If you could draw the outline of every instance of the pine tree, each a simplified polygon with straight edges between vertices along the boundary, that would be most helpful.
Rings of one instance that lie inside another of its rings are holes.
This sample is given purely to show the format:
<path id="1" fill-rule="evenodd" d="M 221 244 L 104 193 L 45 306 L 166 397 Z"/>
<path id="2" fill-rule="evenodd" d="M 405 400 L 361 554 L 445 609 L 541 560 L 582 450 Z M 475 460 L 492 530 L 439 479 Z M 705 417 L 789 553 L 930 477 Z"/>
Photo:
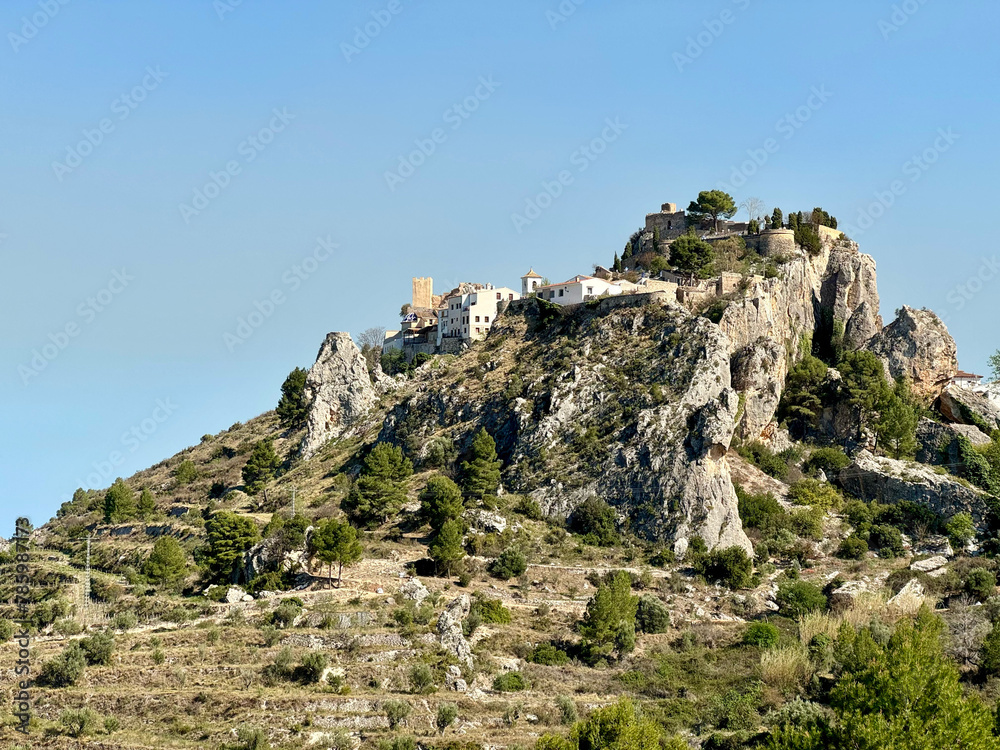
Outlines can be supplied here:
<path id="1" fill-rule="evenodd" d="M 912 396 L 912 390 L 908 382 L 902 379 L 897 382 L 893 391 L 881 409 L 880 418 L 875 427 L 879 442 L 897 459 L 911 455 L 917 450 L 916 430 L 919 420 L 919 412 Z"/>
<path id="2" fill-rule="evenodd" d="M 621 265 L 621 261 L 618 254 L 615 253 L 613 262 L 612 266 L 612 270 L 616 272 L 621 272 L 622 268 Z"/>
<path id="3" fill-rule="evenodd" d="M 429 546 L 428 551 L 438 570 L 450 576 L 455 568 L 465 557 L 465 552 L 462 542 L 463 538 L 462 525 L 458 520 L 449 520 L 444 522 L 433 538 Z"/>
<path id="4" fill-rule="evenodd" d="M 782 228 L 783 222 L 783 214 L 780 208 L 775 207 L 773 211 L 771 218 L 771 227 L 777 229 Z"/>
<path id="5" fill-rule="evenodd" d="M 161 585 L 174 585 L 183 579 L 187 571 L 187 555 L 176 539 L 170 536 L 163 536 L 158 539 L 144 565 L 143 572 L 151 580 Z"/>
<path id="6" fill-rule="evenodd" d="M 365 459 L 361 475 L 342 504 L 343 509 L 355 520 L 369 526 L 374 526 L 395 515 L 406 501 L 406 484 L 413 471 L 412 464 L 403 454 L 401 448 L 387 443 L 378 443 Z"/>
<path id="7" fill-rule="evenodd" d="M 343 520 L 334 518 L 328 518 L 323 521 L 313 533 L 310 539 L 310 554 L 329 565 L 329 584 L 333 587 L 332 574 L 332 568 L 335 563 L 339 565 L 337 587 L 341 583 L 343 566 L 351 564 L 361 559 L 363 551 L 361 543 L 353 526 Z"/>
<path id="8" fill-rule="evenodd" d="M 474 437 L 469 453 L 469 459 L 462 463 L 463 479 L 463 488 L 466 496 L 474 500 L 480 501 L 488 495 L 495 495 L 500 483 L 500 469 L 501 463 L 497 457 L 495 440 L 484 428 L 480 428 Z"/>
<path id="9" fill-rule="evenodd" d="M 136 513 L 136 508 L 133 491 L 121 478 L 117 478 L 105 494 L 104 503 L 104 522 L 109 523 L 118 523 L 133 518 Z"/>
<path id="10" fill-rule="evenodd" d="M 281 396 L 276 409 L 276 413 L 282 426 L 288 429 L 297 429 L 305 425 L 308 413 L 308 405 L 306 401 L 305 390 L 307 371 L 301 368 L 296 367 L 286 378 L 281 387 Z"/>
<path id="11" fill-rule="evenodd" d="M 464 508 L 462 492 L 455 482 L 443 475 L 437 475 L 429 480 L 427 485 L 420 497 L 422 517 L 427 521 L 434 530 L 439 530 L 446 521 L 456 520 L 462 515 Z"/>
<path id="12" fill-rule="evenodd" d="M 216 580 L 230 580 L 235 578 L 244 553 L 259 540 L 259 531 L 253 520 L 229 511 L 221 511 L 213 514 L 207 521 L 205 527 L 208 540 L 208 549 L 203 551 L 203 558 Z"/>
<path id="13" fill-rule="evenodd" d="M 139 500 L 137 506 L 137 515 L 144 520 L 148 520 L 156 511 L 156 504 L 151 492 L 148 488 L 143 487 L 141 491 Z"/>
<path id="14" fill-rule="evenodd" d="M 272 439 L 265 439 L 256 443 L 246 464 L 242 470 L 242 477 L 247 493 L 251 495 L 257 495 L 263 490 L 268 482 L 273 479 L 281 462 L 274 449 Z"/>
<path id="15" fill-rule="evenodd" d="M 631 594 L 631 578 L 627 572 L 619 571 L 598 586 L 598 590 L 588 603 L 583 620 L 580 624 L 579 630 L 584 640 L 584 650 L 590 653 L 592 658 L 598 658 L 616 651 L 620 654 L 632 652 L 635 645 L 635 621 L 639 599 Z"/>

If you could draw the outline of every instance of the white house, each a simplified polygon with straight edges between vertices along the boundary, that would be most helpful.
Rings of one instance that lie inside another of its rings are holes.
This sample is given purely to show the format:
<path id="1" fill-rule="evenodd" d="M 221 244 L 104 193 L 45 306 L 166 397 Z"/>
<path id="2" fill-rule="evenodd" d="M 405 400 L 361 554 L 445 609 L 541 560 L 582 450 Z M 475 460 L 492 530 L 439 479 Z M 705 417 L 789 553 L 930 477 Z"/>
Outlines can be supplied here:
<path id="1" fill-rule="evenodd" d="M 502 302 L 507 302 L 520 299 L 521 295 L 514 290 L 506 287 L 497 287 L 487 284 L 484 288 L 474 291 L 447 296 L 438 310 L 438 347 L 446 339 L 457 338 L 469 341 L 476 341 L 485 337 L 496 318 L 498 305 Z"/>
<path id="2" fill-rule="evenodd" d="M 623 289 L 620 283 L 583 275 L 578 275 L 565 282 L 537 287 L 535 293 L 540 298 L 561 305 L 575 305 L 605 295 L 618 295 L 622 293 Z"/>
<path id="3" fill-rule="evenodd" d="M 983 375 L 978 375 L 959 370 L 952 378 L 951 382 L 956 385 L 966 387 L 971 387 L 979 385 L 983 379 Z"/>
<path id="4" fill-rule="evenodd" d="M 521 297 L 527 297 L 535 292 L 536 290 L 541 284 L 544 279 L 531 268 L 528 273 L 521 277 L 522 284 Z"/>

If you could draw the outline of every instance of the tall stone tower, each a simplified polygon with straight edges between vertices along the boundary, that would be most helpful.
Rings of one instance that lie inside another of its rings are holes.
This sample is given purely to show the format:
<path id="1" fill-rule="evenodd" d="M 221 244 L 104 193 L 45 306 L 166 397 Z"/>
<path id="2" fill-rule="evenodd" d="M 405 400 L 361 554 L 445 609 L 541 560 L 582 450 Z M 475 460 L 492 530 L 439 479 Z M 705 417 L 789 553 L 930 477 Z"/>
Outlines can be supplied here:
<path id="1" fill-rule="evenodd" d="M 431 277 L 414 277 L 412 280 L 412 307 L 416 309 L 432 309 L 433 283 Z"/>

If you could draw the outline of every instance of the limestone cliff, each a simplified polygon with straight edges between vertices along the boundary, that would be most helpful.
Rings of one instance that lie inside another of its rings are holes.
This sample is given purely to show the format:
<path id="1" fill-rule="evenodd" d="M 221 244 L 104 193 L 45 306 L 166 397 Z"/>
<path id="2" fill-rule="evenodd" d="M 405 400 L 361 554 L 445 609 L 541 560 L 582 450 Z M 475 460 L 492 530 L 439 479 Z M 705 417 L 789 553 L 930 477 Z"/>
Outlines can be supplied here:
<path id="1" fill-rule="evenodd" d="M 812 256 L 800 251 L 780 266 L 780 276 L 768 279 L 755 277 L 744 294 L 729 303 L 718 324 L 729 340 L 734 367 L 733 379 L 746 404 L 741 413 L 739 435 L 754 440 L 764 434 L 773 419 L 789 367 L 808 351 L 803 345 L 815 343 L 820 347 L 859 348 L 881 329 L 875 261 L 870 256 L 860 253 L 855 243 L 844 240 L 834 242 L 827 239 L 818 255 Z"/>
<path id="2" fill-rule="evenodd" d="M 867 348 L 883 360 L 888 375 L 893 378 L 905 377 L 911 381 L 914 391 L 923 399 L 929 402 L 939 395 L 958 369 L 956 344 L 939 317 L 930 310 L 917 310 L 904 305 L 897 313 L 897 318 L 868 342 Z"/>
<path id="3" fill-rule="evenodd" d="M 310 403 L 307 426 L 307 433 L 301 448 L 302 455 L 307 458 L 313 455 L 327 441 L 339 437 L 350 427 L 366 416 L 377 400 L 376 391 L 369 376 L 365 360 L 349 333 L 336 332 L 328 334 L 319 352 L 315 363 L 308 373 L 305 387 L 306 399 Z"/>
<path id="4" fill-rule="evenodd" d="M 742 530 L 726 458 L 739 401 L 730 383 L 729 341 L 714 324 L 671 304 L 636 297 L 605 300 L 566 310 L 534 299 L 516 303 L 498 319 L 484 347 L 455 361 L 447 371 L 427 369 L 385 419 L 379 439 L 400 443 L 419 453 L 435 436 L 448 436 L 464 447 L 480 425 L 494 434 L 504 466 L 502 483 L 507 491 L 531 494 L 548 514 L 565 515 L 590 496 L 601 497 L 617 510 L 622 524 L 649 538 L 670 542 L 682 554 L 692 536 L 701 535 L 710 546 L 752 546 Z"/>

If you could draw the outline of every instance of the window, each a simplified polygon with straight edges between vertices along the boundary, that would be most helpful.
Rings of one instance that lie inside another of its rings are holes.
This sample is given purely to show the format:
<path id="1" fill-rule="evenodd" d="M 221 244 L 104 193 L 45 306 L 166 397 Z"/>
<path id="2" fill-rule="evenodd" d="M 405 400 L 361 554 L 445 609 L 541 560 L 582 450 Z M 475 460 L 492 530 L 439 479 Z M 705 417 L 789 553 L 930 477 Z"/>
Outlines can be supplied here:
<path id="1" fill-rule="evenodd" d="M 485 323 L 489 323 L 489 316 L 485 316 L 484 319 L 484 321 Z"/>
<path id="2" fill-rule="evenodd" d="M 564 296 L 564 289 L 560 289 L 558 292 L 558 296 L 560 297 Z"/>
<path id="3" fill-rule="evenodd" d="M 587 293 L 588 295 L 592 295 L 593 293 L 593 287 L 591 286 L 589 287 L 587 287 Z"/>
<path id="4" fill-rule="evenodd" d="M 480 322 L 480 316 L 475 316 L 475 322 Z"/>
<path id="5" fill-rule="evenodd" d="M 478 335 L 481 331 L 479 327 L 476 327 L 475 330 Z"/>
<path id="6" fill-rule="evenodd" d="M 512 301 L 514 300 L 514 294 L 512 293 L 511 292 L 508 296 L 509 300 Z"/>
<path id="7" fill-rule="evenodd" d="M 502 298 L 502 293 L 498 292 L 496 294 L 496 298 L 497 300 L 501 300 Z"/>
<path id="8" fill-rule="evenodd" d="M 668 220 L 668 222 L 667 226 L 668 230 L 672 229 L 672 221 Z"/>

